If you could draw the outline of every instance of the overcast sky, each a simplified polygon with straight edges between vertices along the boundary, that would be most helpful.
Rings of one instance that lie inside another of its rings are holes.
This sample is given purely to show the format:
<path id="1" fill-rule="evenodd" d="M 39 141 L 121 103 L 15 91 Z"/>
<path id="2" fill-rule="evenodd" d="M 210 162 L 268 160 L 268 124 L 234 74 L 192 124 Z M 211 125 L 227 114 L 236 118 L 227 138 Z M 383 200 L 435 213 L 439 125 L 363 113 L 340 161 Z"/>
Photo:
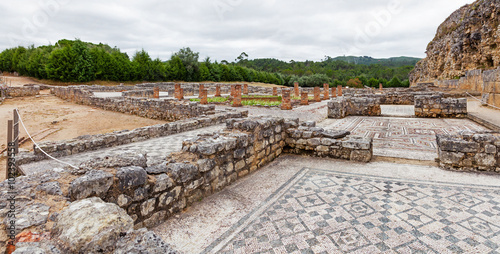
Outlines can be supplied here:
<path id="1" fill-rule="evenodd" d="M 3 34 L 0 38 L 0 50 L 17 46 L 53 44 L 61 39 L 78 39 L 95 43 L 105 43 L 119 48 L 130 55 L 143 48 L 153 57 L 168 60 L 173 53 L 184 47 L 189 47 L 200 54 L 200 59 L 210 56 L 212 60 L 224 60 L 233 61 L 242 52 L 246 52 L 250 58 L 276 58 L 287 61 L 320 60 L 327 56 L 349 55 L 382 57 L 402 56 L 425 57 L 425 47 L 434 36 L 438 26 L 455 10 L 474 1 L 470 0 L 289 0 L 166 0 L 162 1 L 144 0 L 85 1 L 69 0 L 14 0 L 0 2 L 1 17 L 0 24 Z"/>

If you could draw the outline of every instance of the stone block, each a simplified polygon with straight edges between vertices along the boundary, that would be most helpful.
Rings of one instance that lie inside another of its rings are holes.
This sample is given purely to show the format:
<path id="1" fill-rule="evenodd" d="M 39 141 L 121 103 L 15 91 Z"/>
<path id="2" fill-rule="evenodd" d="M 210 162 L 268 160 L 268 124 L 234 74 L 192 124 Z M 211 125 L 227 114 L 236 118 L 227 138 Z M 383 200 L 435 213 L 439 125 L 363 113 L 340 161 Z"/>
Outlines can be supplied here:
<path id="1" fill-rule="evenodd" d="M 123 191 L 133 189 L 145 185 L 147 180 L 147 174 L 145 170 L 141 167 L 131 166 L 133 167 L 127 167 L 119 168 L 117 171 L 116 177 L 118 178 L 118 182 L 120 191 Z"/>
<path id="2" fill-rule="evenodd" d="M 109 173 L 102 171 L 93 170 L 86 173 L 85 175 L 74 180 L 70 183 L 69 194 L 72 200 L 77 200 L 84 199 L 88 197 L 95 196 L 105 198 L 106 194 L 110 188 L 113 184 L 113 175 Z"/>

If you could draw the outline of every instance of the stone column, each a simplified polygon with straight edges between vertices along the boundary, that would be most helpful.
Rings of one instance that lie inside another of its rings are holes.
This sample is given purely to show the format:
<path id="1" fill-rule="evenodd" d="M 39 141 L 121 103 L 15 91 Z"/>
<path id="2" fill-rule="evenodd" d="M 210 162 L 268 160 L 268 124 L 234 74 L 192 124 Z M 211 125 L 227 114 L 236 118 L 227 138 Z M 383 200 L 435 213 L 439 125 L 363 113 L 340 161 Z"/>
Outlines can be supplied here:
<path id="1" fill-rule="evenodd" d="M 338 93 L 339 98 L 341 96 L 343 96 L 342 90 L 342 86 L 338 85 L 340 86 L 337 87 Z"/>
<path id="2" fill-rule="evenodd" d="M 184 98 L 183 93 L 183 89 L 182 89 L 180 84 L 175 84 L 175 90 L 174 95 L 176 99 L 181 100 Z"/>
<path id="3" fill-rule="evenodd" d="M 321 100 L 321 92 L 320 87 L 314 87 L 314 99 L 316 102 L 320 102 Z"/>
<path id="4" fill-rule="evenodd" d="M 249 94 L 248 85 L 249 84 L 244 84 L 243 93 L 243 94 L 248 95 Z"/>
<path id="5" fill-rule="evenodd" d="M 291 99 L 291 93 L 290 89 L 282 89 L 282 100 L 281 109 L 284 110 L 292 110 Z"/>
<path id="6" fill-rule="evenodd" d="M 337 94 L 336 87 L 332 87 L 332 93 L 331 91 L 332 97 L 337 97 Z"/>
<path id="7" fill-rule="evenodd" d="M 236 87 L 235 89 L 236 85 L 231 84 L 231 91 L 230 96 L 234 98 L 236 95 Z"/>
<path id="8" fill-rule="evenodd" d="M 202 90 L 206 89 L 205 88 L 203 84 L 200 84 L 199 87 L 199 97 L 201 100 L 201 96 Z"/>
<path id="9" fill-rule="evenodd" d="M 234 91 L 233 102 L 232 107 L 240 107 L 242 106 L 241 99 L 242 94 L 242 89 L 241 85 L 234 85 Z"/>
<path id="10" fill-rule="evenodd" d="M 379 85 L 379 90 L 382 91 L 383 89 L 383 85 L 381 82 Z"/>
<path id="11" fill-rule="evenodd" d="M 278 91 L 277 87 L 273 87 L 273 96 L 278 96 Z"/>
<path id="12" fill-rule="evenodd" d="M 329 90 L 329 84 L 326 84 L 325 82 L 324 87 L 324 100 L 326 100 L 330 99 Z"/>
<path id="13" fill-rule="evenodd" d="M 221 97 L 221 86 L 220 85 L 216 85 L 216 90 L 215 97 Z"/>
<path id="14" fill-rule="evenodd" d="M 154 89 L 154 93 L 153 98 L 158 99 L 159 99 L 159 94 L 160 92 L 159 87 L 155 86 Z"/>
<path id="15" fill-rule="evenodd" d="M 306 91 L 302 91 L 301 94 L 301 103 L 299 104 L 304 105 L 309 105 L 308 92 Z"/>
<path id="16" fill-rule="evenodd" d="M 208 91 L 207 89 L 203 89 L 201 90 L 200 91 L 200 103 L 204 105 L 208 104 Z"/>
<path id="17" fill-rule="evenodd" d="M 295 97 L 299 97 L 299 84 L 300 83 L 296 82 L 295 81 L 294 86 Z"/>

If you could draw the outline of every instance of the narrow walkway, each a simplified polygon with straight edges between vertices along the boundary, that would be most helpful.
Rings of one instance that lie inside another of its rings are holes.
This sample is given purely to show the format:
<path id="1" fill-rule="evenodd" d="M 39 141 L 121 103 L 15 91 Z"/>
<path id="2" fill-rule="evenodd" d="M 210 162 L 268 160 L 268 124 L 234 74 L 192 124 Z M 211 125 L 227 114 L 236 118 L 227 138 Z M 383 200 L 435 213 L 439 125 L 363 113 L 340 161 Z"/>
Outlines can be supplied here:
<path id="1" fill-rule="evenodd" d="M 118 155 L 127 152 L 133 152 L 138 153 L 147 152 L 148 164 L 152 165 L 164 159 L 169 154 L 173 152 L 177 152 L 181 150 L 183 140 L 190 138 L 195 137 L 199 134 L 215 132 L 224 128 L 226 125 L 217 125 L 187 132 L 148 140 L 140 142 L 137 142 L 115 147 L 103 149 L 95 151 L 77 154 L 60 158 L 59 159 L 77 166 L 81 163 L 97 157 Z M 64 166 L 52 160 L 43 161 L 22 165 L 27 174 Z"/>
<path id="2" fill-rule="evenodd" d="M 483 175 L 444 171 L 435 167 L 375 162 L 366 164 L 335 160 L 286 155 L 279 158 L 274 162 L 223 190 L 195 204 L 184 212 L 171 218 L 153 230 L 176 249 L 185 253 L 496 253 L 500 247 L 500 176 Z"/>
<path id="3" fill-rule="evenodd" d="M 500 131 L 500 110 L 495 109 L 490 107 L 481 106 L 481 103 L 478 101 L 473 99 L 469 99 L 468 102 L 468 111 L 470 116 L 481 119 L 478 121 L 484 124 L 489 124 L 494 125 L 489 128 L 496 129 L 496 131 Z"/>

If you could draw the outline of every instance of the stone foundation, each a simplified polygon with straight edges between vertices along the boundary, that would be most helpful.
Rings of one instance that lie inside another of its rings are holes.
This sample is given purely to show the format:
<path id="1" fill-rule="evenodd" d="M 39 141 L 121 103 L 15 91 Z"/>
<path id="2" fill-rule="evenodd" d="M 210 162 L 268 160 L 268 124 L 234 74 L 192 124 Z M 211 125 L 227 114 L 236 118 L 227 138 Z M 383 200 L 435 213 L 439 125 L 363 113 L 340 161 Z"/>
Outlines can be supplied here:
<path id="1" fill-rule="evenodd" d="M 377 99 L 366 97 L 351 97 L 345 96 L 335 98 L 328 102 L 328 118 L 338 119 L 343 118 L 347 116 L 381 116 L 381 109 L 380 104 Z"/>
<path id="2" fill-rule="evenodd" d="M 71 86 L 69 87 L 54 87 L 51 89 L 52 93 L 61 98 L 67 100 L 80 104 L 96 107 L 111 111 L 135 115 L 148 118 L 169 121 L 176 121 L 215 113 L 215 105 L 201 105 L 196 102 L 190 102 L 169 100 L 157 99 L 123 98 L 100 98 L 93 96 L 93 92 L 81 88 L 77 86 Z M 183 89 L 179 88 L 180 89 L 179 94 Z"/>
<path id="3" fill-rule="evenodd" d="M 467 98 L 444 98 L 443 95 L 433 95 L 431 96 L 415 96 L 415 115 L 418 117 L 426 117 L 435 118 L 440 117 L 447 118 L 463 118 L 467 116 Z"/>
<path id="4" fill-rule="evenodd" d="M 29 85 L 31 86 L 17 87 L 12 87 L 2 88 L 0 87 L 0 97 L 23 97 L 39 95 L 40 93 L 40 86 L 36 85 Z"/>
<path id="5" fill-rule="evenodd" d="M 440 166 L 446 169 L 460 171 L 487 171 L 500 173 L 500 134 L 496 133 L 464 133 L 461 135 L 436 135 L 439 159 Z"/>
<path id="6" fill-rule="evenodd" d="M 146 98 L 155 98 L 155 91 L 152 89 L 147 89 L 143 90 L 137 90 L 123 91 L 122 93 L 122 97 L 127 97 Z M 158 92 L 158 99 L 159 97 L 159 90 Z"/>

